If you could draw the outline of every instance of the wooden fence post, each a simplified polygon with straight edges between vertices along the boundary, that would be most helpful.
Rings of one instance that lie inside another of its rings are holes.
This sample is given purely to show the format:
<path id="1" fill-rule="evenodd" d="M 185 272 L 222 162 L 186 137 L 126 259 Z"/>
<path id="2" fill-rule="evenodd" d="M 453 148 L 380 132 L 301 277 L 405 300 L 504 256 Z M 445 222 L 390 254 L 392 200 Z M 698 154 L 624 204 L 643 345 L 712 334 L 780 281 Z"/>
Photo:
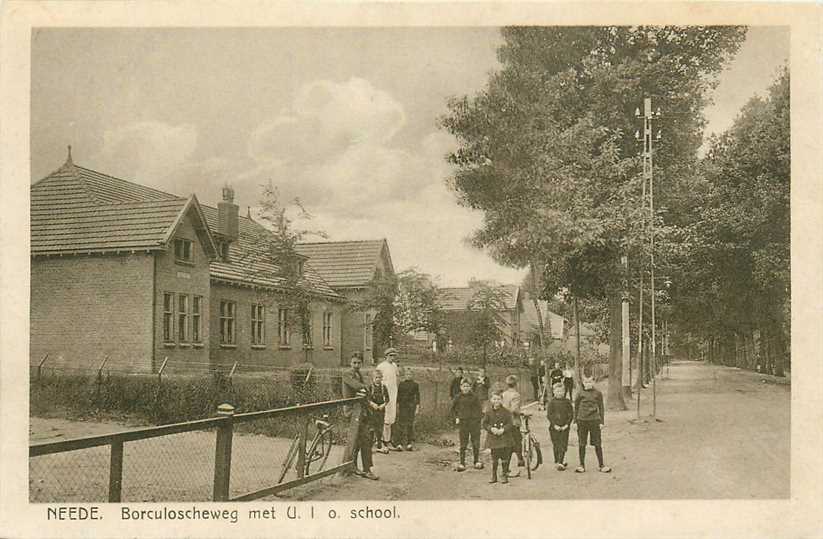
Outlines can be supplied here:
<path id="1" fill-rule="evenodd" d="M 301 418 L 301 423 L 298 437 L 297 470 L 297 475 L 298 479 L 302 479 L 305 474 L 305 463 L 307 441 L 309 426 L 311 418 L 307 413 Z"/>
<path id="2" fill-rule="evenodd" d="M 222 416 L 227 418 L 225 422 L 218 427 L 216 438 L 215 462 L 214 473 L 213 496 L 213 501 L 227 501 L 229 496 L 232 444 L 234 407 L 229 404 L 222 404 L 218 406 L 217 415 Z"/>
<path id="3" fill-rule="evenodd" d="M 121 440 L 111 442 L 110 449 L 110 462 L 109 485 L 108 502 L 121 503 L 122 481 L 123 457 L 124 442 Z"/>

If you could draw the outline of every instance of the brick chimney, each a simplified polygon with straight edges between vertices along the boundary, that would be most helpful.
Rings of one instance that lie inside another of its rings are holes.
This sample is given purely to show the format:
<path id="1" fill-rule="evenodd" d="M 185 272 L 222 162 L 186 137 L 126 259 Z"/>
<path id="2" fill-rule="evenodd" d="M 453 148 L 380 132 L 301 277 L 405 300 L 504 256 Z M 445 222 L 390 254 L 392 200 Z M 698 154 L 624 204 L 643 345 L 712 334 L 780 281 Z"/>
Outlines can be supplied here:
<path id="1" fill-rule="evenodd" d="M 218 221 L 217 232 L 230 241 L 238 240 L 238 219 L 239 207 L 234 202 L 234 190 L 227 185 L 222 188 L 222 201 L 218 203 Z"/>

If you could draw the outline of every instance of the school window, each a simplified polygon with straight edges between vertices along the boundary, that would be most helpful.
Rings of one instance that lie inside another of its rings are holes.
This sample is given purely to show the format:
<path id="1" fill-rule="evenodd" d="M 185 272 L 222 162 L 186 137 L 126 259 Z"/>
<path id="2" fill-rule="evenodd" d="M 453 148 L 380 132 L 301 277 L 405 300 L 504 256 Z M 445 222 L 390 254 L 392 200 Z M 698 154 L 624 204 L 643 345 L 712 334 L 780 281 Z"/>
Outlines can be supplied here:
<path id="1" fill-rule="evenodd" d="M 170 293 L 163 293 L 163 341 L 167 343 L 174 342 L 174 295 Z"/>
<path id="2" fill-rule="evenodd" d="M 265 345 L 265 326 L 264 322 L 265 310 L 263 304 L 251 304 L 251 345 Z"/>
<path id="3" fill-rule="evenodd" d="M 182 294 L 178 294 L 178 305 L 177 318 L 178 322 L 177 326 L 178 330 L 178 341 L 182 343 L 188 342 L 188 336 L 189 296 Z"/>
<path id="4" fill-rule="evenodd" d="M 322 330 L 323 346 L 328 347 L 332 345 L 332 312 L 323 312 L 323 325 Z"/>
<path id="5" fill-rule="evenodd" d="M 309 348 L 313 347 L 313 323 L 312 318 L 310 312 L 305 322 L 306 324 L 304 330 L 303 339 L 303 343 L 304 347 Z"/>
<path id="6" fill-rule="evenodd" d="M 288 324 L 288 320 L 289 314 L 288 309 L 280 308 L 278 311 L 278 340 L 280 346 L 288 346 L 290 343 L 290 334 Z"/>
<path id="7" fill-rule="evenodd" d="M 175 239 L 174 246 L 175 257 L 176 261 L 185 262 L 189 263 L 193 262 L 193 241 L 186 239 Z"/>
<path id="8" fill-rule="evenodd" d="M 191 323 L 192 332 L 191 336 L 194 343 L 198 343 L 202 342 L 201 323 L 202 296 L 193 296 L 192 300 Z"/>
<path id="9" fill-rule="evenodd" d="M 236 303 L 232 301 L 221 300 L 219 313 L 220 323 L 220 344 L 225 345 L 232 345 L 236 344 L 236 322 L 235 317 Z"/>

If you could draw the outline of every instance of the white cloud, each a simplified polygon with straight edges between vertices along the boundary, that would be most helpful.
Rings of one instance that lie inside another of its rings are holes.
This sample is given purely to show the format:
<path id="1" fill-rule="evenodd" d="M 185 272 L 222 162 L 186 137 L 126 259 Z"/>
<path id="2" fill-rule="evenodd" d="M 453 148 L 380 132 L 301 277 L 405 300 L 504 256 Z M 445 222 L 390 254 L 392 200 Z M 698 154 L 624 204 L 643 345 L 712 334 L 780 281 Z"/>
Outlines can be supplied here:
<path id="1" fill-rule="evenodd" d="M 406 122 L 403 107 L 391 96 L 361 78 L 340 83 L 318 81 L 303 86 L 291 104 L 277 118 L 262 123 L 249 138 L 249 154 L 256 162 L 255 167 L 237 178 L 238 192 L 253 188 L 271 178 L 285 197 L 299 196 L 316 217 L 311 227 L 325 230 L 332 240 L 387 238 L 397 270 L 412 266 L 441 277 L 442 284 L 464 285 L 470 277 L 494 278 L 506 282 L 519 282 L 522 272 L 499 267 L 485 254 L 465 245 L 464 238 L 481 224 L 481 214 L 458 206 L 444 182 L 452 171 L 443 157 L 457 144 L 453 137 L 443 132 L 429 132 L 414 146 L 396 147 L 393 139 Z"/>
<path id="2" fill-rule="evenodd" d="M 441 277 L 441 285 L 462 285 L 471 277 L 491 278 L 506 282 L 519 282 L 521 272 L 496 266 L 487 255 L 465 245 L 464 238 L 481 224 L 481 214 L 458 206 L 444 181 L 452 172 L 444 157 L 457 143 L 448 133 L 434 131 L 423 135 L 417 145 L 397 145 L 394 139 L 407 120 L 403 106 L 390 95 L 362 79 L 354 78 L 344 82 L 317 81 L 303 86 L 289 105 L 276 117 L 262 122 L 248 137 L 248 158 L 209 157 L 204 160 L 195 155 L 198 145 L 198 130 L 189 124 L 173 125 L 158 121 L 142 121 L 104 132 L 104 147 L 92 162 L 96 169 L 185 196 L 194 192 L 201 202 L 212 205 L 219 201 L 222 184 L 233 184 L 242 213 L 259 202 L 260 188 L 271 179 L 285 198 L 300 197 L 316 219 L 308 227 L 326 231 L 332 240 L 388 238 L 396 270 L 412 266 Z"/>
<path id="3" fill-rule="evenodd" d="M 361 144 L 383 144 L 391 140 L 405 124 L 405 115 L 402 105 L 387 93 L 373 87 L 368 81 L 358 78 L 352 78 L 342 83 L 321 80 L 306 84 L 300 88 L 292 104 L 277 117 L 260 125 L 251 135 L 249 143 L 249 155 L 258 162 L 282 161 L 307 162 L 325 159 L 336 153 Z"/>
<path id="4" fill-rule="evenodd" d="M 99 153 L 90 160 L 98 170 L 104 171 L 121 177 L 133 179 L 143 184 L 168 189 L 168 182 L 163 181 L 170 173 L 179 169 L 187 164 L 197 148 L 198 134 L 197 129 L 191 124 L 173 125 L 158 121 L 140 121 L 105 131 L 103 145 Z"/>

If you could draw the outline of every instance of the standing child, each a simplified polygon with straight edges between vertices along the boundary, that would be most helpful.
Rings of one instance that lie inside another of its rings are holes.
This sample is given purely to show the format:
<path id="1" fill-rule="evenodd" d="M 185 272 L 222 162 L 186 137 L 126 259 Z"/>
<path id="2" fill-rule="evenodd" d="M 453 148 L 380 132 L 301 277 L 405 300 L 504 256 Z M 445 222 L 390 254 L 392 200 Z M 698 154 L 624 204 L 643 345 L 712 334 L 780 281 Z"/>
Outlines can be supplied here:
<path id="1" fill-rule="evenodd" d="M 570 425 L 574 415 L 572 404 L 570 400 L 565 398 L 564 389 L 561 385 L 557 385 L 553 389 L 554 398 L 549 403 L 547 409 L 547 416 L 549 420 L 549 432 L 553 447 L 554 458 L 554 462 L 558 471 L 562 471 L 566 469 L 567 465 L 565 458 L 568 444 Z"/>
<path id="2" fill-rule="evenodd" d="M 496 483 L 498 479 L 498 470 L 499 462 L 502 463 L 502 483 L 508 484 L 509 468 L 513 441 L 512 432 L 516 430 L 512 422 L 512 414 L 504 408 L 502 396 L 498 393 L 493 393 L 490 398 L 490 406 L 483 416 L 482 426 L 488 433 L 487 442 L 491 450 L 492 462 L 492 475 L 489 483 Z"/>
<path id="3" fill-rule="evenodd" d="M 570 401 L 573 397 L 573 389 L 575 384 L 574 379 L 574 372 L 571 366 L 567 363 L 563 372 L 563 376 L 564 398 L 567 394 Z"/>
<path id="4" fill-rule="evenodd" d="M 511 413 L 514 428 L 511 433 L 512 443 L 511 449 L 517 458 L 518 471 L 512 474 L 511 477 L 519 477 L 522 471 L 518 470 L 526 465 L 522 453 L 522 437 L 520 432 L 521 422 L 520 414 L 521 400 L 521 396 L 517 389 L 518 378 L 514 375 L 509 375 L 506 379 L 506 389 L 501 395 L 503 407 Z"/>
<path id="5" fill-rule="evenodd" d="M 398 386 L 398 399 L 397 404 L 398 408 L 397 433 L 397 441 L 399 449 L 404 447 L 408 452 L 413 449 L 412 443 L 414 442 L 414 419 L 420 408 L 420 398 L 419 385 L 413 379 L 412 369 L 400 367 L 399 376 L 404 380 Z"/>
<path id="6" fill-rule="evenodd" d="M 479 458 L 480 446 L 480 434 L 482 414 L 482 407 L 479 399 L 472 391 L 472 383 L 468 380 L 464 380 L 460 385 L 461 392 L 452 403 L 451 412 L 455 417 L 455 421 L 459 428 L 460 452 L 460 460 L 456 469 L 463 472 L 466 468 L 465 463 L 465 454 L 469 440 L 471 440 L 474 468 L 479 469 L 484 468 Z"/>
<path id="7" fill-rule="evenodd" d="M 376 451 L 385 454 L 389 452 L 388 447 L 384 446 L 383 439 L 383 434 L 385 414 L 385 410 L 389 400 L 388 388 L 383 383 L 383 373 L 379 370 L 375 369 L 372 373 L 373 382 L 367 391 L 368 404 L 370 408 L 370 413 L 369 418 L 376 443 Z"/>
<path id="8" fill-rule="evenodd" d="M 585 472 L 585 457 L 587 441 L 595 448 L 599 466 L 599 471 L 606 473 L 611 472 L 611 468 L 604 464 L 601 436 L 601 430 L 604 426 L 604 404 L 602 392 L 594 388 L 594 379 L 590 376 L 583 375 L 582 384 L 583 388 L 579 391 L 575 400 L 574 417 L 578 427 L 579 465 L 575 470 L 578 474 Z"/>

